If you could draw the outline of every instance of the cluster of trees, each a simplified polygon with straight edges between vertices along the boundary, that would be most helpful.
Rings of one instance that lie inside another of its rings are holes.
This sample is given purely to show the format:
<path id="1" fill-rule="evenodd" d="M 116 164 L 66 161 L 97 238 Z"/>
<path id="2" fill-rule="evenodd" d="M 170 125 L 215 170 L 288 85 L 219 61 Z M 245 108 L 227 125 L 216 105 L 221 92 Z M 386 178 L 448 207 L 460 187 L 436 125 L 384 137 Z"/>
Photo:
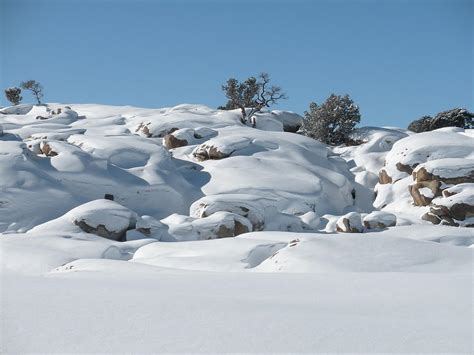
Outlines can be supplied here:
<path id="1" fill-rule="evenodd" d="M 351 139 L 351 134 L 361 119 L 359 108 L 348 95 L 339 95 L 331 94 L 321 106 L 312 101 L 309 106 L 309 110 L 304 113 L 303 124 L 298 132 L 330 145 L 351 144 L 360 144 Z M 242 82 L 234 78 L 230 78 L 222 87 L 228 101 L 225 105 L 217 108 L 224 110 L 241 109 L 241 122 L 245 124 L 250 123 L 254 128 L 256 124 L 255 114 L 287 97 L 279 86 L 269 86 L 270 79 L 268 74 L 262 73 L 257 78 L 251 77 Z M 425 116 L 412 122 L 407 128 L 414 132 L 423 132 L 450 126 L 466 128 L 474 128 L 474 114 L 462 108 L 457 108 L 438 113 L 435 117 Z"/>
<path id="2" fill-rule="evenodd" d="M 299 132 L 327 144 L 336 145 L 351 143 L 351 134 L 361 118 L 359 108 L 348 95 L 339 95 L 331 94 L 321 106 L 314 102 L 309 103 L 309 110 L 304 113 L 303 123 Z M 270 85 L 270 76 L 266 73 L 262 73 L 256 77 L 250 77 L 241 83 L 236 78 L 231 78 L 221 87 L 227 99 L 226 105 L 217 108 L 224 110 L 232 110 L 239 109 L 241 113 L 241 122 L 256 127 L 256 114 L 288 97 L 280 86 Z M 451 126 L 466 128 L 474 128 L 474 114 L 462 108 L 457 108 L 441 112 L 433 117 L 425 116 L 409 124 L 408 129 L 418 133 Z M 31 91 L 40 106 L 43 95 L 43 88 L 41 84 L 33 79 L 21 82 L 20 87 L 10 87 L 5 90 L 6 99 L 14 105 L 20 104 L 23 98 L 21 89 Z"/>
<path id="3" fill-rule="evenodd" d="M 305 112 L 303 123 L 301 130 L 303 134 L 321 141 L 325 143 L 337 145 L 347 142 L 349 136 L 356 124 L 360 122 L 360 115 L 358 106 L 352 101 L 348 95 L 340 96 L 332 94 L 321 106 L 313 102 L 310 104 L 309 111 Z M 255 114 L 268 107 L 287 97 L 280 86 L 270 85 L 270 79 L 268 73 L 262 73 L 257 78 L 251 77 L 242 82 L 234 78 L 230 78 L 222 87 L 228 102 L 223 106 L 218 107 L 218 109 L 227 110 L 241 109 L 241 122 L 245 124 L 249 123 L 255 128 L 256 122 Z"/>
<path id="4" fill-rule="evenodd" d="M 8 101 L 12 103 L 12 105 L 16 105 L 20 104 L 23 98 L 21 95 L 22 89 L 25 90 L 31 91 L 33 95 L 36 99 L 39 106 L 41 104 L 41 100 L 43 96 L 43 86 L 38 82 L 34 80 L 28 80 L 20 83 L 20 87 L 12 87 L 5 89 L 5 95 Z"/>
<path id="5" fill-rule="evenodd" d="M 465 109 L 459 108 L 455 108 L 450 110 L 444 111 L 437 114 L 433 117 L 429 116 L 424 116 L 421 118 L 410 123 L 408 129 L 414 132 L 418 133 L 422 132 L 431 131 L 439 128 L 448 127 L 474 128 L 474 114 L 469 112 Z"/>

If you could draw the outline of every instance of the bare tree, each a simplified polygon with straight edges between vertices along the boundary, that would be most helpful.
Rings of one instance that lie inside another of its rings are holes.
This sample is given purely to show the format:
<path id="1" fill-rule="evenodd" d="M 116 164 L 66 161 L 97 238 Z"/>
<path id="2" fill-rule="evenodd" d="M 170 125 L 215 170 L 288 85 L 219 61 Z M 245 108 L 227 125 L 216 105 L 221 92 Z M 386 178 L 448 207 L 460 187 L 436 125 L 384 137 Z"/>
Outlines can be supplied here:
<path id="1" fill-rule="evenodd" d="M 29 80 L 22 82 L 20 85 L 22 89 L 28 90 L 32 91 L 32 92 L 36 99 L 39 106 L 41 103 L 41 99 L 43 96 L 43 89 L 42 85 L 34 80 Z"/>
<path id="2" fill-rule="evenodd" d="M 17 105 L 21 102 L 22 98 L 21 93 L 21 89 L 17 87 L 11 87 L 6 89 L 5 90 L 5 95 L 8 101 L 9 101 L 13 104 L 11 105 Z"/>
<path id="3" fill-rule="evenodd" d="M 225 106 L 218 107 L 221 109 L 225 109 L 229 110 L 236 109 L 241 109 L 241 122 L 246 124 L 249 120 L 254 128 L 256 125 L 255 114 L 265 108 L 277 103 L 279 100 L 288 98 L 282 91 L 281 87 L 272 85 L 273 86 L 269 86 L 270 80 L 268 73 L 261 73 L 258 77 L 259 81 L 255 77 L 251 77 L 241 83 L 237 80 L 233 78 L 229 79 L 226 84 L 222 86 L 222 90 L 224 91 L 228 101 Z M 246 109 L 250 109 L 249 113 Z"/>

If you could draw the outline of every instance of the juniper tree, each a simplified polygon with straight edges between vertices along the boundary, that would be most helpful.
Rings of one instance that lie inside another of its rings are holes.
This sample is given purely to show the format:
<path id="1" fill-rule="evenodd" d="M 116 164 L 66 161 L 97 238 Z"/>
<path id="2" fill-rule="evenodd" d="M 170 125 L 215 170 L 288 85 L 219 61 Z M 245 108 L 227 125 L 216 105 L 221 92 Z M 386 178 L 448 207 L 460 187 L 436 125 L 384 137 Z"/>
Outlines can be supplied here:
<path id="1" fill-rule="evenodd" d="M 269 86 L 270 80 L 268 73 L 262 73 L 257 77 L 259 78 L 251 77 L 243 82 L 239 82 L 236 78 L 230 78 L 222 88 L 228 100 L 225 106 L 221 106 L 218 108 L 228 110 L 237 109 L 241 109 L 241 122 L 245 124 L 250 120 L 254 128 L 256 124 L 254 115 L 259 112 L 264 108 L 276 104 L 279 100 L 287 98 L 286 94 L 282 92 L 281 88 L 277 86 Z M 248 113 L 246 109 L 251 109 Z"/>
<path id="2" fill-rule="evenodd" d="M 12 87 L 5 89 L 5 95 L 8 101 L 12 103 L 12 105 L 17 105 L 21 102 L 22 98 L 21 93 L 21 89 L 17 87 Z"/>
<path id="3" fill-rule="evenodd" d="M 29 80 L 22 82 L 20 85 L 23 89 L 32 91 L 32 92 L 36 99 L 39 106 L 41 103 L 41 99 L 43 96 L 43 89 L 42 85 L 34 80 Z"/>
<path id="4" fill-rule="evenodd" d="M 470 128 L 474 127 L 474 121 L 473 123 L 474 114 L 462 108 L 456 108 L 449 110 L 438 113 L 435 117 L 428 116 L 424 116 L 421 118 L 410 123 L 408 129 L 412 131 L 417 133 L 429 131 L 445 127 L 451 127 Z"/>
<path id="5" fill-rule="evenodd" d="M 327 100 L 321 106 L 313 102 L 309 104 L 309 111 L 305 112 L 301 129 L 303 134 L 318 140 L 324 143 L 334 145 L 338 145 L 343 143 L 348 139 L 356 124 L 360 123 L 360 115 L 358 107 L 348 95 L 342 96 L 331 94 Z"/>

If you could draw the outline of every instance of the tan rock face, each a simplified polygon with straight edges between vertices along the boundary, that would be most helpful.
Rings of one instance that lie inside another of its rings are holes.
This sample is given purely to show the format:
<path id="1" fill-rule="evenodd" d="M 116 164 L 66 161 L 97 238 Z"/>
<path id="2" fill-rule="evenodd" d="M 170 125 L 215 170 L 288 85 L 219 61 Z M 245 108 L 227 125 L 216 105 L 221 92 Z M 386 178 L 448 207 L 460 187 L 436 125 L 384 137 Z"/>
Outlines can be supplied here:
<path id="1" fill-rule="evenodd" d="M 427 181 L 421 181 L 416 183 L 409 186 L 409 190 L 414 202 L 415 206 L 428 206 L 435 197 L 441 196 L 441 182 L 436 180 L 431 180 Z M 432 191 L 432 196 L 426 196 L 419 190 L 423 188 L 428 188 Z"/>
<path id="2" fill-rule="evenodd" d="M 361 233 L 364 231 L 363 230 L 360 213 L 352 212 L 342 217 L 337 221 L 336 228 L 337 232 L 352 233 Z"/>
<path id="3" fill-rule="evenodd" d="M 234 232 L 234 236 L 235 236 L 246 233 L 251 232 L 248 227 L 238 221 L 235 221 Z"/>
<path id="4" fill-rule="evenodd" d="M 54 151 L 48 143 L 41 143 L 40 145 L 40 149 L 41 153 L 47 156 L 53 157 L 58 155 L 58 153 Z"/>
<path id="5" fill-rule="evenodd" d="M 141 122 L 137 128 L 136 128 L 135 132 L 140 132 L 145 136 L 149 138 L 151 137 L 151 134 L 149 130 L 148 125 L 151 123 L 149 122 L 147 123 L 143 122 L 142 123 Z"/>
<path id="6" fill-rule="evenodd" d="M 363 222 L 364 227 L 368 229 L 383 229 L 389 227 L 396 226 L 397 221 L 396 215 L 388 212 L 380 211 L 374 211 L 364 217 Z"/>
<path id="7" fill-rule="evenodd" d="M 416 164 L 413 166 L 412 166 L 398 162 L 396 165 L 396 167 L 399 171 L 404 172 L 405 172 L 410 175 L 412 174 L 413 170 L 418 164 Z"/>
<path id="8" fill-rule="evenodd" d="M 461 176 L 447 177 L 449 178 L 438 176 L 428 172 L 424 167 L 422 167 L 416 171 L 414 171 L 412 175 L 414 180 L 418 182 L 423 181 L 428 181 L 432 180 L 441 181 L 446 184 L 455 185 L 463 183 L 474 183 L 474 171 L 471 171 L 469 174 Z"/>
<path id="9" fill-rule="evenodd" d="M 453 219 L 462 221 L 470 217 L 474 217 L 474 206 L 464 203 L 456 203 L 449 207 L 446 206 L 433 204 L 430 209 L 430 212 L 442 218 L 448 217 Z"/>
<path id="10" fill-rule="evenodd" d="M 144 135 L 145 137 L 150 138 L 161 138 L 166 136 L 167 135 L 172 133 L 179 129 L 174 127 L 169 129 L 165 129 L 161 131 L 157 132 L 153 132 L 150 130 L 150 126 L 151 122 L 143 122 L 139 124 L 139 125 L 135 130 L 135 132 L 138 132 Z"/>
<path id="11" fill-rule="evenodd" d="M 172 149 L 180 147 L 187 146 L 188 144 L 187 140 L 183 139 L 182 140 L 177 138 L 172 134 L 167 134 L 163 139 L 163 145 L 169 149 Z"/>
<path id="12" fill-rule="evenodd" d="M 382 184 L 390 184 L 392 183 L 392 179 L 388 174 L 385 169 L 383 169 L 379 171 L 379 183 Z"/>
<path id="13" fill-rule="evenodd" d="M 456 177 L 452 177 L 446 178 L 435 175 L 429 172 L 422 166 L 419 170 L 413 171 L 412 176 L 416 183 L 409 186 L 410 193 L 416 206 L 428 206 L 435 197 L 443 196 L 447 197 L 451 195 L 448 191 L 444 192 L 442 189 L 443 184 L 458 185 L 456 184 L 474 182 L 474 171 L 467 175 Z M 424 196 L 420 190 L 422 188 L 428 188 L 432 191 L 432 196 Z"/>
<path id="14" fill-rule="evenodd" d="M 338 226 L 336 228 L 337 232 L 354 233 L 361 233 L 362 231 L 355 227 L 351 226 L 350 222 L 347 218 L 343 218 L 342 221 L 343 226 L 336 225 Z"/>

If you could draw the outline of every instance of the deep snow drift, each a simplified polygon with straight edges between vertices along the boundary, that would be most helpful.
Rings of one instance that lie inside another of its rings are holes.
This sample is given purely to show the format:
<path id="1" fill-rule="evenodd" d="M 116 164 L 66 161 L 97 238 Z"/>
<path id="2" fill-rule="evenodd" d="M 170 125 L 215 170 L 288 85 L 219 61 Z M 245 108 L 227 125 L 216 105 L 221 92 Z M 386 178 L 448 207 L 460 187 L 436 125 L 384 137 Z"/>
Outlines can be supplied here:
<path id="1" fill-rule="evenodd" d="M 353 137 L 366 143 L 356 146 L 333 148 L 295 133 L 302 117 L 282 110 L 258 114 L 256 129 L 241 124 L 238 111 L 221 111 L 198 105 L 180 105 L 172 108 L 150 109 L 96 105 L 49 105 L 40 106 L 26 105 L 0 109 L 0 231 L 2 291 L 2 350 L 6 352 L 149 352 L 164 351 L 211 352 L 308 352 L 327 351 L 350 352 L 471 352 L 471 299 L 474 210 L 474 132 L 449 128 L 415 135 L 402 129 L 367 127 L 356 130 Z"/>

